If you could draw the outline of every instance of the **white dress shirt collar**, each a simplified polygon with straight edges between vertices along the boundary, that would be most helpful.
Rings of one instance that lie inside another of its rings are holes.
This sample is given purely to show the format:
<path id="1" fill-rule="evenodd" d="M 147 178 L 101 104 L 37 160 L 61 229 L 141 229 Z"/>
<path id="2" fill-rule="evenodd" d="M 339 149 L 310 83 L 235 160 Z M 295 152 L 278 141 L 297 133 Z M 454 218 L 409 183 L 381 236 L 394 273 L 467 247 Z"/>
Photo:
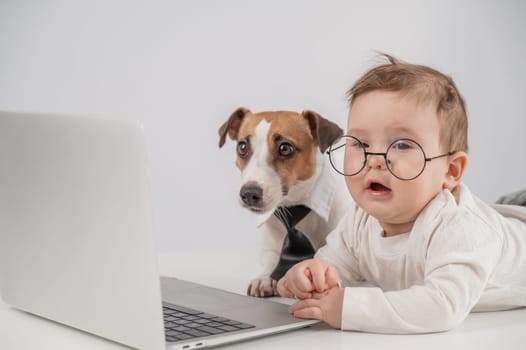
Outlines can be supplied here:
<path id="1" fill-rule="evenodd" d="M 337 175 L 328 166 L 326 157 L 322 156 L 320 159 L 321 165 L 319 169 L 319 174 L 309 194 L 302 201 L 295 203 L 287 203 L 286 206 L 289 206 L 302 204 L 308 207 L 324 220 L 328 221 L 332 203 L 336 188 L 335 178 L 333 177 Z M 272 210 L 258 215 L 257 219 L 257 226 L 259 227 L 268 220 L 272 216 L 274 211 Z"/>

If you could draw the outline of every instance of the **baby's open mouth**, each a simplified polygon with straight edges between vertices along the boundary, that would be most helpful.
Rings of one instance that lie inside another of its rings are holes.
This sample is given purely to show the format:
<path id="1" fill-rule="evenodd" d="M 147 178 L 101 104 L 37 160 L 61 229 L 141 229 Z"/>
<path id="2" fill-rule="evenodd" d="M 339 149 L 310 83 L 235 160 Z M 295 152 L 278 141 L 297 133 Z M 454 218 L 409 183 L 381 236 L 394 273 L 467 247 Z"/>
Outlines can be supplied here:
<path id="1" fill-rule="evenodd" d="M 369 185 L 369 189 L 373 191 L 382 192 L 391 191 L 389 188 L 379 183 L 373 182 Z"/>

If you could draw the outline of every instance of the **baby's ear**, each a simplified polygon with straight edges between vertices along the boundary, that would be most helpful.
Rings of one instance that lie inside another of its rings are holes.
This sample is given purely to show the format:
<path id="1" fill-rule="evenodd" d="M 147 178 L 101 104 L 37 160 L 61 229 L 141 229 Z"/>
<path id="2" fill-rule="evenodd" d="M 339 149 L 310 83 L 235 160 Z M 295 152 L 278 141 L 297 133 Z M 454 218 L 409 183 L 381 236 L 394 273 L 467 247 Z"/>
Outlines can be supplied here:
<path id="1" fill-rule="evenodd" d="M 445 179 L 443 187 L 452 190 L 461 182 L 462 178 L 467 166 L 468 162 L 468 157 L 467 153 L 461 151 L 457 152 L 450 156 L 448 163 L 448 168 Z"/>

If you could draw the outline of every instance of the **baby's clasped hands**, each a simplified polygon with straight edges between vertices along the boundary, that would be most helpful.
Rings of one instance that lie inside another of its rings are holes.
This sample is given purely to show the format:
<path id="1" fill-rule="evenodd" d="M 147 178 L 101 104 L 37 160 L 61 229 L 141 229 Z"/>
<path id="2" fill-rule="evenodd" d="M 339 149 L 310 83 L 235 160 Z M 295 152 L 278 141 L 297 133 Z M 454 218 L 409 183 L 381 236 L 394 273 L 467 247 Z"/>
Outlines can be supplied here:
<path id="1" fill-rule="evenodd" d="M 331 266 L 322 260 L 310 259 L 297 264 L 290 269 L 283 278 L 279 280 L 277 287 L 279 294 L 284 297 L 290 298 L 294 297 L 303 299 L 291 306 L 288 311 L 297 317 L 323 320 L 333 327 L 337 328 L 341 328 L 341 317 L 344 289 L 339 287 L 339 276 L 336 270 Z"/>
<path id="2" fill-rule="evenodd" d="M 335 269 L 324 261 L 315 259 L 309 259 L 297 264 L 290 269 L 282 279 L 278 283 L 278 291 L 281 296 L 289 298 L 295 297 L 301 299 L 305 299 L 312 298 L 314 293 L 322 293 L 338 285 L 339 277 Z"/>

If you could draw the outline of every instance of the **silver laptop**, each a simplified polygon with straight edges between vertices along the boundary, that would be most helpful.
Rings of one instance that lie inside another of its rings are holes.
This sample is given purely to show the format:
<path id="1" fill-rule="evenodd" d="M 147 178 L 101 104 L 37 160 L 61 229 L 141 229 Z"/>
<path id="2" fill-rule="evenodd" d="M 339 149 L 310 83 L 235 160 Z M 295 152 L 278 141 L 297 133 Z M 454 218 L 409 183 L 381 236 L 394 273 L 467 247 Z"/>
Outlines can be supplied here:
<path id="1" fill-rule="evenodd" d="M 139 122 L 101 120 L 92 118 L 0 112 L 0 295 L 5 302 L 19 309 L 135 348 L 146 349 L 180 349 L 203 348 L 305 327 L 318 321 L 296 319 L 288 314 L 286 305 L 231 293 L 171 278 L 159 278 L 158 271 L 146 153 L 142 127 Z"/>

